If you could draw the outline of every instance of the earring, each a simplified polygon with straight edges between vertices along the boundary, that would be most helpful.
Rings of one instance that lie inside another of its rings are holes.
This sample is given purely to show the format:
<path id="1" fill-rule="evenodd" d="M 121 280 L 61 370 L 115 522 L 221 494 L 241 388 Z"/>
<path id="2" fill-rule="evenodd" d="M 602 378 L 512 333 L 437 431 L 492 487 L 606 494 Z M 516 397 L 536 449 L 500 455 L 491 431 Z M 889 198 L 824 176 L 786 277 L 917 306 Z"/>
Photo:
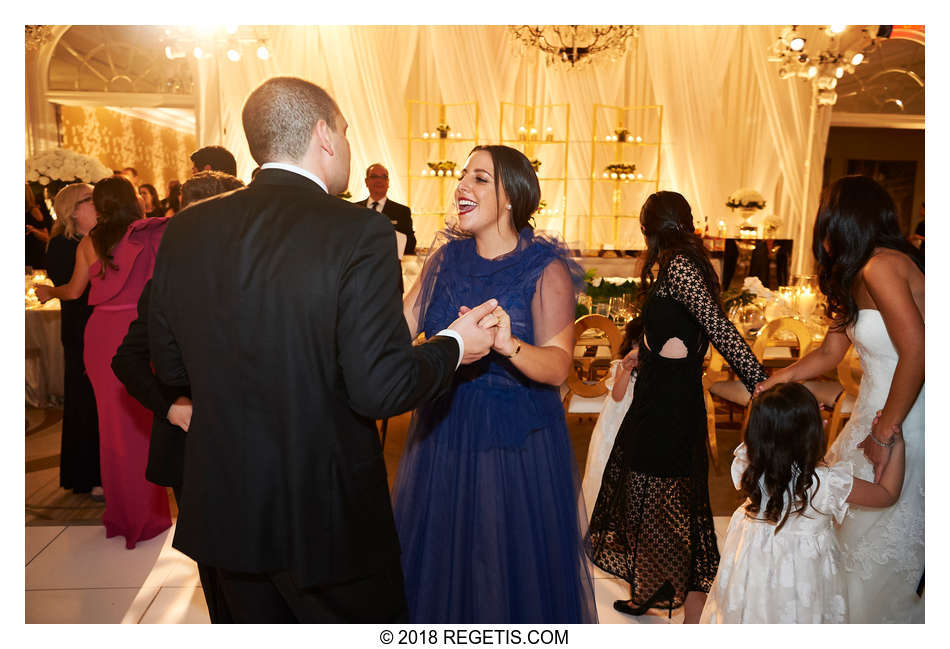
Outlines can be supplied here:
<path id="1" fill-rule="evenodd" d="M 506 207 L 510 210 L 512 206 L 511 206 L 510 202 Z"/>

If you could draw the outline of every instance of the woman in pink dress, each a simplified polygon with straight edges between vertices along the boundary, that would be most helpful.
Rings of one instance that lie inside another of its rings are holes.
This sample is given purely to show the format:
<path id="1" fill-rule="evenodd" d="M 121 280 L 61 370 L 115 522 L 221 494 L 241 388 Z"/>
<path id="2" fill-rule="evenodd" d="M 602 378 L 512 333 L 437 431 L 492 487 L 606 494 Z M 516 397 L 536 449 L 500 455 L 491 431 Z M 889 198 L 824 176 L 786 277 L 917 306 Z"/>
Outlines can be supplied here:
<path id="1" fill-rule="evenodd" d="M 97 212 L 97 225 L 77 248 L 76 265 L 69 283 L 59 287 L 37 287 L 37 295 L 41 302 L 51 298 L 72 299 L 91 284 L 88 302 L 94 309 L 85 329 L 84 363 L 95 393 L 99 420 L 101 475 L 106 507 L 103 517 L 107 538 L 118 535 L 125 536 L 127 549 L 133 549 L 136 543 L 156 536 L 171 526 L 168 496 L 165 488 L 148 482 L 144 476 L 153 414 L 131 397 L 113 373 L 110 363 L 137 312 L 137 302 L 145 284 L 151 277 L 158 247 L 168 218 L 143 219 L 142 206 L 131 182 L 121 176 L 113 176 L 96 183 L 92 198 Z"/>

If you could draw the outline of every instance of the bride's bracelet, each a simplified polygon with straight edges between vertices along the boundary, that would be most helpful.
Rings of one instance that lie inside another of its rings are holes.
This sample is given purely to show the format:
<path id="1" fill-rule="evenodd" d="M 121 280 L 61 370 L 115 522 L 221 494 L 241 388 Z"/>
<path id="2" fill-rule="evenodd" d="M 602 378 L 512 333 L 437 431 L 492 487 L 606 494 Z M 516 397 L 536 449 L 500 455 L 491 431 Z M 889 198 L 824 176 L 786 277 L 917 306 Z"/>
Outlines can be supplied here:
<path id="1" fill-rule="evenodd" d="M 891 448 L 896 444 L 900 434 L 895 433 L 892 437 L 889 442 L 883 442 L 877 439 L 873 434 L 873 432 L 870 432 L 869 435 L 873 442 L 880 446 L 884 448 Z"/>

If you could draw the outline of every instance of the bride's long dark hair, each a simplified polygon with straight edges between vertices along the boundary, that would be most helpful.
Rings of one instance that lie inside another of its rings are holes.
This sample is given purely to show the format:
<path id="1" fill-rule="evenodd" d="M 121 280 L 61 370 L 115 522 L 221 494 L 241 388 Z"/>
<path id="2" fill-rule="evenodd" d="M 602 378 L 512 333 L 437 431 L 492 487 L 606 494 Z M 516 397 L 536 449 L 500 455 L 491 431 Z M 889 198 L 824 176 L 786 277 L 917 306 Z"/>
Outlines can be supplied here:
<path id="1" fill-rule="evenodd" d="M 820 289 L 828 298 L 827 314 L 834 320 L 834 328 L 840 331 L 855 322 L 858 310 L 852 293 L 855 277 L 868 261 L 876 248 L 890 248 L 908 255 L 923 272 L 924 262 L 921 253 L 905 239 L 899 228 L 894 202 L 886 190 L 870 177 L 853 175 L 840 178 L 826 189 L 814 226 L 812 248 L 817 263 Z"/>
<path id="2" fill-rule="evenodd" d="M 679 254 L 684 254 L 696 263 L 713 299 L 718 301 L 720 293 L 720 283 L 701 238 L 694 232 L 693 219 L 689 203 L 681 194 L 669 191 L 660 191 L 649 196 L 641 208 L 640 219 L 647 245 L 641 272 L 641 302 L 646 299 L 655 281 L 653 266 L 658 263 L 661 270 L 665 268 L 671 259 Z"/>

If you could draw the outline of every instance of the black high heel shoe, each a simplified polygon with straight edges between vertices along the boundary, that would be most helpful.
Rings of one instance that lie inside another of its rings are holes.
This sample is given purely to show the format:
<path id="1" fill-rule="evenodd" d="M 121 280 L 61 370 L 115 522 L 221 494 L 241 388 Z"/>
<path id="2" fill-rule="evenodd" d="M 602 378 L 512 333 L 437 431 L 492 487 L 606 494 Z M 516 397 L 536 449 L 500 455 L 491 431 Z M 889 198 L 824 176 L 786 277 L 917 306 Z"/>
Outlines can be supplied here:
<path id="1" fill-rule="evenodd" d="M 668 618 L 671 619 L 673 607 L 673 602 L 675 598 L 675 591 L 672 585 L 669 581 L 665 581 L 658 589 L 643 605 L 636 607 L 632 605 L 632 600 L 616 600 L 614 603 L 615 610 L 629 615 L 638 616 L 644 615 L 650 608 L 654 608 L 654 604 L 666 601 L 667 605 L 660 608 L 668 608 Z"/>

